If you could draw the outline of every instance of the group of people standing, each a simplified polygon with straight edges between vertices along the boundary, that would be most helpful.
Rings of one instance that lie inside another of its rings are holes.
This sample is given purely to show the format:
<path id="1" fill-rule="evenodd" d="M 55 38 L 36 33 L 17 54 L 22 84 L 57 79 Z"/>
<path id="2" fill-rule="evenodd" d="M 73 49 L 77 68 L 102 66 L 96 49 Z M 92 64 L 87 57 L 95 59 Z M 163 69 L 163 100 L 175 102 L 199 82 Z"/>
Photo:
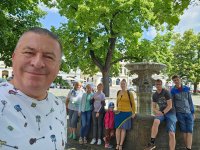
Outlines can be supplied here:
<path id="1" fill-rule="evenodd" d="M 98 84 L 96 93 L 93 93 L 91 85 L 87 84 L 85 93 L 81 87 L 81 83 L 79 82 L 75 83 L 74 89 L 70 90 L 66 100 L 66 106 L 69 116 L 69 138 L 77 139 L 76 132 L 79 115 L 81 119 L 81 124 L 79 142 L 80 144 L 87 143 L 87 139 L 90 129 L 91 123 L 92 125 L 92 135 L 93 137 L 90 144 L 94 144 L 101 145 L 103 139 L 105 143 L 105 148 L 110 148 L 114 147 L 110 143 L 111 137 L 116 136 L 116 142 L 117 144 L 116 149 L 121 150 L 123 145 L 126 134 L 126 130 L 131 129 L 131 122 L 132 124 L 131 118 L 135 117 L 136 110 L 134 98 L 132 93 L 127 90 L 127 85 L 126 80 L 121 80 L 121 90 L 117 92 L 117 108 L 118 112 L 114 113 L 114 103 L 112 102 L 109 103 L 107 112 L 105 109 L 105 94 L 101 91 L 103 91 L 103 83 Z M 104 129 L 106 131 L 103 138 L 103 133 Z M 116 133 L 115 129 L 116 127 Z M 92 118 L 92 123 L 91 122 Z"/>
<path id="2" fill-rule="evenodd" d="M 110 144 L 111 137 L 116 136 L 116 149 L 122 150 L 127 130 L 130 130 L 132 125 L 132 118 L 134 118 L 136 113 L 136 107 L 134 97 L 132 93 L 127 90 L 127 83 L 125 79 L 123 79 L 120 84 L 121 89 L 116 93 L 117 97 L 116 104 L 116 111 L 114 111 L 114 103 L 112 102 L 109 103 L 107 113 L 104 108 L 105 104 L 105 96 L 103 92 L 103 85 L 100 83 L 97 87 L 97 92 L 95 93 L 92 92 L 92 87 L 89 85 L 86 86 L 86 94 L 81 88 L 81 83 L 76 83 L 74 88 L 69 93 L 67 99 L 67 107 L 69 114 L 69 138 L 76 139 L 76 133 L 78 118 L 79 115 L 81 119 L 81 125 L 79 141 L 80 144 L 87 143 L 87 139 L 90 129 L 91 123 L 92 125 L 93 137 L 90 144 L 102 145 L 102 134 L 104 130 L 105 132 L 103 139 L 105 143 L 105 148 L 110 148 L 114 147 Z M 158 79 L 155 81 L 156 91 L 152 96 L 152 106 L 155 116 L 151 131 L 151 138 L 145 150 L 152 150 L 156 148 L 155 141 L 160 123 L 164 121 L 166 122 L 166 129 L 169 135 L 169 150 L 175 150 L 176 142 L 175 136 L 176 128 L 176 124 L 178 120 L 180 129 L 183 134 L 186 150 L 190 150 L 192 147 L 192 135 L 194 123 L 194 107 L 190 93 L 190 89 L 186 86 L 182 85 L 180 76 L 174 75 L 172 79 L 175 85 L 170 91 L 162 87 L 162 80 Z M 90 122 L 92 117 L 92 123 Z"/>

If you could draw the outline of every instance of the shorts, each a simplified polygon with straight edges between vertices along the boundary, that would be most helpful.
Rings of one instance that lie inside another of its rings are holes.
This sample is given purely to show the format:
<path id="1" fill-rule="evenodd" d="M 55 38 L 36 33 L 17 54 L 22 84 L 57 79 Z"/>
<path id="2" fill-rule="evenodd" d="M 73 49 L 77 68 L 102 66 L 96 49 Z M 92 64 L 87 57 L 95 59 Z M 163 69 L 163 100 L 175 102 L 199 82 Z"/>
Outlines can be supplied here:
<path id="1" fill-rule="evenodd" d="M 167 132 L 174 132 L 175 134 L 176 128 L 176 124 L 177 120 L 176 115 L 177 114 L 169 112 L 167 113 L 163 116 L 155 116 L 155 119 L 161 120 L 159 121 L 161 122 L 165 121 L 166 123 L 166 128 Z"/>
<path id="2" fill-rule="evenodd" d="M 193 132 L 194 120 L 193 114 L 189 113 L 181 113 L 177 112 L 177 117 L 180 127 L 181 132 L 186 133 L 191 133 Z"/>
<path id="3" fill-rule="evenodd" d="M 69 109 L 69 127 L 73 128 L 77 128 L 78 118 L 78 111 L 72 110 Z"/>

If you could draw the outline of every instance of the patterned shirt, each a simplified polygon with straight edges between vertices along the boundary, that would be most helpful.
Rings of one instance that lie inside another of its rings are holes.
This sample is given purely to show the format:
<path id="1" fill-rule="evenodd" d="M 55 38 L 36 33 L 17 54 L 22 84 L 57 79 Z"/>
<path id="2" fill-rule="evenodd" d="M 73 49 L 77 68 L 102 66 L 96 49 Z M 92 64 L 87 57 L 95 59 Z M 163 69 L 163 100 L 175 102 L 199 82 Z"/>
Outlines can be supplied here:
<path id="1" fill-rule="evenodd" d="M 64 150 L 66 140 L 66 109 L 64 104 L 61 100 L 50 93 L 48 93 L 48 97 L 43 100 L 39 101 L 26 95 L 17 89 L 10 83 L 5 82 L 0 84 L 0 145 L 0 149 L 3 150 L 19 149 L 20 150 L 33 150 L 40 149 L 40 150 L 44 149 L 53 150 L 57 149 L 60 150 Z"/>
<path id="2" fill-rule="evenodd" d="M 81 90 L 77 90 L 71 89 L 73 90 L 70 90 L 67 97 L 69 98 L 69 102 L 68 107 L 70 110 L 79 111 L 81 103 L 81 99 L 84 92 L 84 91 L 80 89 Z"/>

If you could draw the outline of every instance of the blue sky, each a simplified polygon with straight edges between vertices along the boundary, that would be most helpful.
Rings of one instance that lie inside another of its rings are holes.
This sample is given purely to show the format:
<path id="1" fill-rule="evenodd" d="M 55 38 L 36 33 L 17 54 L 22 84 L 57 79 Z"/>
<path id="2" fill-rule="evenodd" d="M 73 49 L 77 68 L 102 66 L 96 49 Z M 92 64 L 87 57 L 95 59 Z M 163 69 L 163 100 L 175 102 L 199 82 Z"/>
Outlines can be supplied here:
<path id="1" fill-rule="evenodd" d="M 198 6 L 191 6 L 186 10 L 185 10 L 183 15 L 180 17 L 180 21 L 179 23 L 174 29 L 175 32 L 182 33 L 187 30 L 189 29 L 193 29 L 195 32 L 196 33 L 200 32 L 200 5 Z M 54 8 L 50 9 L 45 7 L 44 5 L 40 5 L 40 8 L 48 13 L 45 17 L 46 18 L 41 19 L 41 21 L 44 27 L 50 30 L 51 26 L 55 26 L 57 29 L 61 24 L 62 23 L 66 23 L 67 19 L 65 17 L 61 17 L 59 14 L 58 9 Z M 154 28 L 150 28 L 149 31 L 144 33 L 143 37 L 144 37 L 147 39 L 151 39 L 155 37 L 156 35 L 156 31 Z"/>

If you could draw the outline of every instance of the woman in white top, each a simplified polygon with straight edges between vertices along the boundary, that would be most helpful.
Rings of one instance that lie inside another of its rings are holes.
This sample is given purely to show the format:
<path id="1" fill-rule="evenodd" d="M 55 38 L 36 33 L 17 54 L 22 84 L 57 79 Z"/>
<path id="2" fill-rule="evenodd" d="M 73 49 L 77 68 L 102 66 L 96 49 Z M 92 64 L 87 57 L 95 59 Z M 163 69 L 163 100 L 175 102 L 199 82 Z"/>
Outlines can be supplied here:
<path id="1" fill-rule="evenodd" d="M 74 86 L 74 89 L 70 90 L 70 92 L 68 94 L 66 101 L 66 106 L 69 116 L 69 137 L 67 138 L 71 138 L 75 140 L 76 138 L 76 133 L 78 120 L 78 116 L 81 114 L 78 113 L 80 108 L 81 99 L 84 92 L 83 91 L 81 88 L 81 84 L 80 82 L 76 82 Z"/>

